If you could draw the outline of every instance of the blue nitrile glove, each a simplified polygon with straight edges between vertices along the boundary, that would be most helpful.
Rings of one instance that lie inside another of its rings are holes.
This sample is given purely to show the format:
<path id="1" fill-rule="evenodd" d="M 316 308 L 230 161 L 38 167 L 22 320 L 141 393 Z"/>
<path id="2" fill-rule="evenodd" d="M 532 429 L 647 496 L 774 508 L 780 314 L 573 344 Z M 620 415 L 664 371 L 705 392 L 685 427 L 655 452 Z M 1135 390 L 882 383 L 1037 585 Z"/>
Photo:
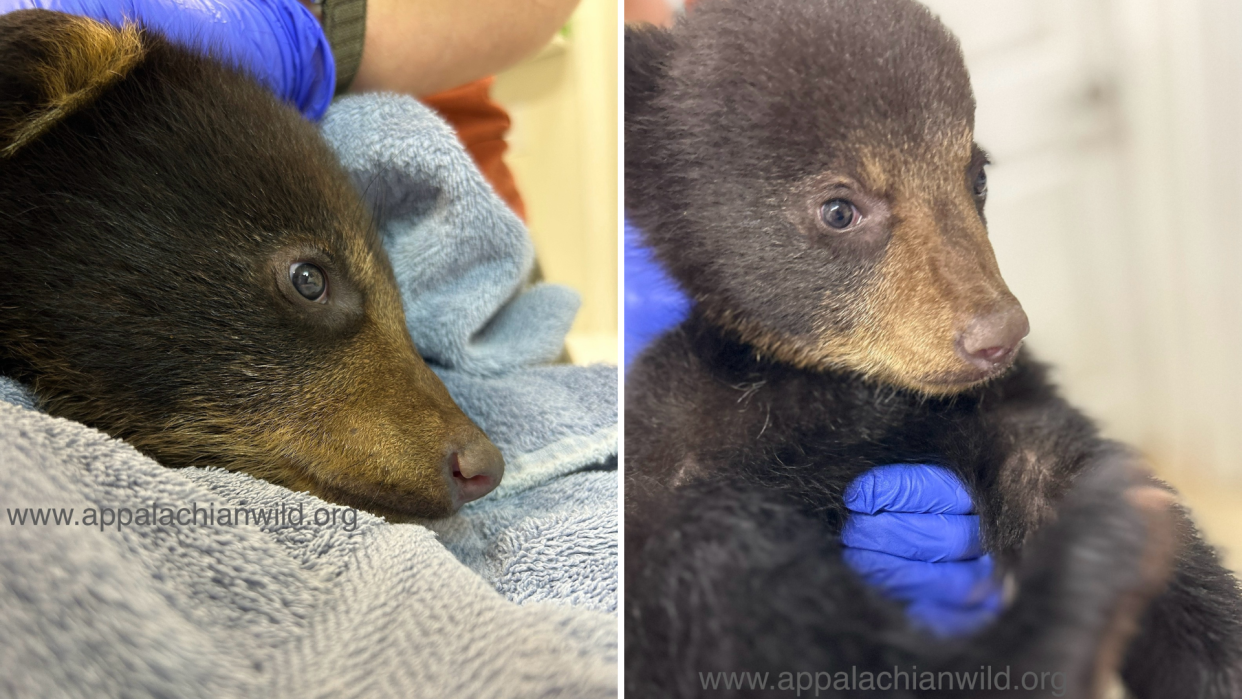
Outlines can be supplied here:
<path id="1" fill-rule="evenodd" d="M 293 105 L 309 119 L 316 121 L 322 117 L 335 91 L 335 68 L 328 42 L 319 23 L 309 10 L 295 0 L 0 0 L 0 14 L 22 9 L 48 9 L 83 16 L 118 26 L 128 21 L 140 24 L 160 32 L 175 42 L 192 48 L 213 50 L 247 70 L 283 100 Z"/>
<path id="2" fill-rule="evenodd" d="M 626 366 L 648 344 L 665 331 L 681 322 L 687 316 L 690 303 L 688 298 L 660 266 L 649 249 L 642 244 L 640 231 L 626 220 L 625 227 L 624 314 L 625 318 L 624 357 Z"/>
<path id="3" fill-rule="evenodd" d="M 950 471 L 934 465 L 896 464 L 873 468 L 854 481 L 845 492 L 845 505 L 851 513 L 842 532 L 845 562 L 885 596 L 907 603 L 906 612 L 914 622 L 943 637 L 969 634 L 993 620 L 1002 609 L 1002 589 L 993 575 L 993 560 L 981 549 L 978 516 L 963 483 Z"/>

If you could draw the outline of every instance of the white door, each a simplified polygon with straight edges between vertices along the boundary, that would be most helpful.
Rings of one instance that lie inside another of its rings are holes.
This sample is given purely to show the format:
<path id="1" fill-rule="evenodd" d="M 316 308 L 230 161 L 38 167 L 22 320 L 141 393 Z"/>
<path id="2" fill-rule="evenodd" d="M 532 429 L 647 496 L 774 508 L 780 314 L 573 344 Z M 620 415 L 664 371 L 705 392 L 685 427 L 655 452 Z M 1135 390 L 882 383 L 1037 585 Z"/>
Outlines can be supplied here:
<path id="1" fill-rule="evenodd" d="M 1069 399 L 1103 423 L 1107 433 L 1144 449 L 1165 473 L 1189 472 L 1242 485 L 1242 280 L 1242 206 L 1242 108 L 1242 4 L 1232 0 L 926 0 L 961 39 L 978 101 L 976 140 L 992 154 L 987 211 L 990 231 L 1002 272 L 1031 317 L 1030 347 L 1053 365 Z"/>

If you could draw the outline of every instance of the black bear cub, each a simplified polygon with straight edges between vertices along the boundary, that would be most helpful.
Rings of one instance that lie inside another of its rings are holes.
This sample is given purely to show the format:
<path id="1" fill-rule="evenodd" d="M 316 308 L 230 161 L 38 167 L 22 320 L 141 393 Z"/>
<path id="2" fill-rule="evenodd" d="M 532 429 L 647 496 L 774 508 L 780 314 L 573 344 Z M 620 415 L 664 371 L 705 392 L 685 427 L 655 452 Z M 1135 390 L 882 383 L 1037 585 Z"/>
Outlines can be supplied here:
<path id="1" fill-rule="evenodd" d="M 242 73 L 133 26 L 117 28 L 69 15 L 31 9 L 0 16 L 0 374 L 26 382 L 47 412 L 85 423 L 129 442 L 167 466 L 204 465 L 236 469 L 338 502 L 400 517 L 439 517 L 493 489 L 503 472 L 500 452 L 458 407 L 419 356 L 409 336 L 393 272 L 360 199 L 316 129 Z"/>
<path id="2" fill-rule="evenodd" d="M 1169 495 L 1125 448 L 1102 439 L 1091 422 L 1060 398 L 1040 365 L 1018 348 L 1028 329 L 1026 316 L 1000 277 L 985 228 L 986 157 L 973 140 L 974 99 L 958 43 L 927 9 L 910 0 L 702 0 L 673 29 L 627 28 L 625 66 L 626 208 L 659 258 L 695 301 L 689 319 L 645 350 L 628 373 L 626 388 L 626 687 L 633 697 L 764 695 L 796 672 L 813 675 L 818 696 L 984 696 L 1100 697 L 1118 675 L 1137 699 L 1242 698 L 1242 600 L 1238 586 Z M 942 463 L 965 481 L 981 515 L 985 544 L 1014 583 L 1012 601 L 996 622 L 968 639 L 938 640 L 911 626 L 898 605 L 878 597 L 845 566 L 840 553 L 843 489 L 862 471 L 886 463 Z M 861 687 L 862 672 L 880 683 Z"/>

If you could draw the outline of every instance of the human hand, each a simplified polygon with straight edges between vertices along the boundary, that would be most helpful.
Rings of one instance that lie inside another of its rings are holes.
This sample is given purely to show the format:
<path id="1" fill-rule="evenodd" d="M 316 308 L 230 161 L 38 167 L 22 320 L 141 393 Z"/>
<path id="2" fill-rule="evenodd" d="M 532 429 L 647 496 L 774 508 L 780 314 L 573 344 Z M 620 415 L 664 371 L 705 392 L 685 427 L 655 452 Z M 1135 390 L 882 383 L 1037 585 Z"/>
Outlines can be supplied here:
<path id="1" fill-rule="evenodd" d="M 295 0 L 0 0 L 0 14 L 23 9 L 48 9 L 86 17 L 117 26 L 132 21 L 160 32 L 177 44 L 212 52 L 248 71 L 281 99 L 293 105 L 309 119 L 316 121 L 322 117 L 335 91 L 336 73 L 329 44 L 318 22 L 308 9 Z"/>
<path id="2" fill-rule="evenodd" d="M 690 301 L 655 258 L 654 253 L 641 242 L 641 232 L 626 219 L 624 230 L 625 237 L 624 300 L 625 329 L 624 356 L 626 367 L 652 341 L 684 320 L 689 313 Z"/>
<path id="3" fill-rule="evenodd" d="M 845 505 L 851 513 L 841 535 L 846 563 L 882 594 L 905 603 L 907 614 L 914 622 L 943 637 L 970 634 L 994 619 L 1002 608 L 1002 588 L 993 575 L 993 560 L 981 550 L 978 516 L 960 479 L 942 467 L 916 464 L 895 464 L 874 468 L 856 479 L 845 491 Z"/>

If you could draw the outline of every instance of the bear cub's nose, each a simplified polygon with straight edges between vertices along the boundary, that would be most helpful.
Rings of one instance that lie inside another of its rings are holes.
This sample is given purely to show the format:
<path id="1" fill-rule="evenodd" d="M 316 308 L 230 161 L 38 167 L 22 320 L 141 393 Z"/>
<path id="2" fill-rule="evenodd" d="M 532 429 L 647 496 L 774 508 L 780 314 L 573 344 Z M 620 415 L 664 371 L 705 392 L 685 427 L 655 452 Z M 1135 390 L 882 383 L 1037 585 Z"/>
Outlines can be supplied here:
<path id="1" fill-rule="evenodd" d="M 959 337 L 957 345 L 959 354 L 970 364 L 982 370 L 989 371 L 1009 363 L 1013 358 L 1021 341 L 1029 332 L 1029 321 L 1021 307 L 1016 304 L 1003 310 L 976 317 Z"/>
<path id="2" fill-rule="evenodd" d="M 494 490 L 501 481 L 504 470 L 504 460 L 500 451 L 481 431 L 473 430 L 473 434 L 468 435 L 457 448 L 450 449 L 445 464 L 445 470 L 449 477 L 454 509 L 468 502 L 479 499 Z"/>

